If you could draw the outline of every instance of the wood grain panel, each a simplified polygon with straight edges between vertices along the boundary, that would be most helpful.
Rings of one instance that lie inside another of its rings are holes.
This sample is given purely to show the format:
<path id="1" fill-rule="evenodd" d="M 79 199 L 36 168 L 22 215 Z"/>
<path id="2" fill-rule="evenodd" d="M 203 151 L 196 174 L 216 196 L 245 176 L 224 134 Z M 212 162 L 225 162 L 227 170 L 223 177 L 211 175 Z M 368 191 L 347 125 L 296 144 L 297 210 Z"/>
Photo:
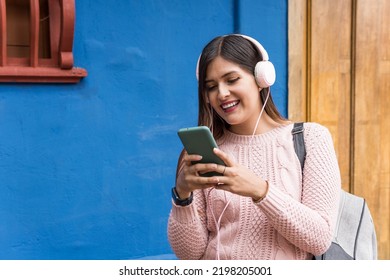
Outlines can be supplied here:
<path id="1" fill-rule="evenodd" d="M 379 254 L 381 258 L 390 258 L 390 218 L 390 182 L 389 178 L 390 142 L 390 113 L 389 109 L 390 105 L 389 93 L 390 87 L 390 76 L 388 67 L 390 59 L 389 53 L 390 43 L 390 21 L 388 15 L 390 11 L 389 0 L 359 0 L 357 8 L 356 59 L 356 93 L 355 129 L 356 133 L 355 142 L 355 154 L 354 187 L 355 193 L 364 196 L 368 202 L 375 222 L 378 238 Z"/>
<path id="2" fill-rule="evenodd" d="M 379 52 L 380 61 L 379 70 L 379 88 L 381 104 L 381 113 L 380 122 L 381 132 L 380 136 L 381 142 L 381 160 L 380 182 L 379 195 L 380 199 L 379 203 L 380 207 L 378 214 L 380 223 L 379 227 L 380 227 L 379 245 L 381 249 L 380 255 L 384 259 L 390 259 L 390 27 L 390 20 L 389 16 L 390 10 L 390 1 L 382 0 L 382 19 L 380 23 L 380 44 L 381 44 Z"/>
<path id="3" fill-rule="evenodd" d="M 308 7 L 307 6 L 306 0 L 289 0 L 289 8 L 288 23 L 289 21 L 288 31 L 291 36 L 288 43 L 289 48 L 288 79 L 289 83 L 288 84 L 289 92 L 294 94 L 289 94 L 288 107 L 288 115 L 289 119 L 297 122 L 307 120 L 306 109 L 307 105 L 306 101 L 307 91 L 306 93 L 307 85 L 307 21 L 308 19 L 306 11 Z"/>
<path id="4" fill-rule="evenodd" d="M 338 1 L 328 0 L 313 0 L 311 10 L 311 50 L 310 65 L 311 77 L 310 92 L 309 121 L 318 122 L 326 126 L 331 132 L 334 142 L 336 153 L 338 157 L 343 185 L 343 189 L 349 190 L 350 180 L 350 110 L 351 88 L 351 37 L 352 9 L 351 0 Z"/>
<path id="5" fill-rule="evenodd" d="M 289 71 L 295 73 L 289 73 L 289 118 L 296 120 L 302 118 L 306 121 L 314 121 L 327 126 L 332 134 L 339 161 L 344 188 L 358 195 L 365 197 L 370 208 L 376 228 L 378 241 L 378 259 L 390 259 L 390 53 L 390 0 L 345 0 L 341 1 L 323 0 L 311 0 L 299 1 L 289 0 L 289 22 L 295 26 L 289 28 Z"/>

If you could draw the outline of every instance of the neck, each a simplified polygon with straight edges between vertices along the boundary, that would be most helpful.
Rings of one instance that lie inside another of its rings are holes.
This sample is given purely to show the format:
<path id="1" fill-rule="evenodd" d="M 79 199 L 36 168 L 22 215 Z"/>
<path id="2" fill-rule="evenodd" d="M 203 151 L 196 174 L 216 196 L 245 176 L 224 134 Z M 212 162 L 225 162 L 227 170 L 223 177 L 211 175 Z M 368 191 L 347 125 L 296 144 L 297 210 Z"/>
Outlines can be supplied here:
<path id="1" fill-rule="evenodd" d="M 229 130 L 234 133 L 236 134 L 243 135 L 256 135 L 264 133 L 269 131 L 279 126 L 280 126 L 281 123 L 274 121 L 269 115 L 264 112 L 263 113 L 257 127 L 255 131 L 254 131 L 256 124 L 257 123 L 251 123 L 249 126 L 248 124 L 244 125 L 235 125 L 230 127 Z"/>

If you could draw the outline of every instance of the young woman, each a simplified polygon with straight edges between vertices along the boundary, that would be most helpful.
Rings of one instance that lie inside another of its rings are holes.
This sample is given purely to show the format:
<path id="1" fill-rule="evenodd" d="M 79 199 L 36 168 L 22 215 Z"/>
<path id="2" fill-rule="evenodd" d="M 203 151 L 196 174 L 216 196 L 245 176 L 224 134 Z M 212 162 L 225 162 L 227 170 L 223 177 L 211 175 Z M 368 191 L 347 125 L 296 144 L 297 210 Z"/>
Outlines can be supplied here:
<path id="1" fill-rule="evenodd" d="M 303 173 L 294 149 L 291 132 L 293 124 L 281 116 L 273 102 L 270 93 L 270 88 L 275 78 L 274 69 L 264 48 L 254 39 L 245 35 L 233 34 L 215 38 L 206 45 L 198 61 L 197 74 L 199 85 L 199 117 L 198 125 L 206 125 L 211 129 L 219 147 L 214 151 L 227 165 L 192 163 L 201 159 L 200 155 L 189 155 L 184 151 L 179 159 L 176 186 L 172 189 L 173 201 L 168 226 L 168 235 L 171 246 L 179 259 L 310 259 L 315 255 L 321 255 L 330 245 L 336 219 L 341 184 L 338 165 L 331 136 L 326 128 L 316 123 L 305 123 L 304 134 L 307 153 Z M 222 176 L 204 177 L 199 175 L 216 170 Z"/>

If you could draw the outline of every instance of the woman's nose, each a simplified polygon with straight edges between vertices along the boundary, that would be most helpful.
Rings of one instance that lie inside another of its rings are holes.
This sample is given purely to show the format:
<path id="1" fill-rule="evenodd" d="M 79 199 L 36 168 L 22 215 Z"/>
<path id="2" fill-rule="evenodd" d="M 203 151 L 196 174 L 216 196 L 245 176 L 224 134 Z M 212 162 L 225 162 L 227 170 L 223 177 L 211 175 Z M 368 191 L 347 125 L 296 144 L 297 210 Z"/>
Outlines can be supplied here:
<path id="1" fill-rule="evenodd" d="M 224 99 L 225 98 L 229 95 L 230 95 L 230 93 L 227 87 L 221 86 L 219 86 L 219 93 L 218 95 L 220 99 Z"/>

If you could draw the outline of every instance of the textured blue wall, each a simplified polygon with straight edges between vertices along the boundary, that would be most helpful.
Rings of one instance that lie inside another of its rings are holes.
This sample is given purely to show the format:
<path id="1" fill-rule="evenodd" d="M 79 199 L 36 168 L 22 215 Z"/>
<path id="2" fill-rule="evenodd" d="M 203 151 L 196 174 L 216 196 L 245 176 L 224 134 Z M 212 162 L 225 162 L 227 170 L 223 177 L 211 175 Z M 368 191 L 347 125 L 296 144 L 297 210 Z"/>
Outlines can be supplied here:
<path id="1" fill-rule="evenodd" d="M 181 127 L 195 125 L 197 118 L 197 90 L 194 70 L 197 58 L 204 44 L 215 36 L 233 32 L 238 25 L 241 32 L 258 38 L 268 51 L 277 71 L 277 81 L 273 89 L 273 95 L 280 110 L 286 115 L 287 87 L 287 0 L 240 0 L 238 15 L 233 12 L 234 2 L 225 0 L 172 1 L 158 0 L 131 1 L 79 0 L 76 4 L 76 24 L 74 50 L 75 65 L 86 68 L 89 75 L 77 85 L 0 84 L 0 259 L 104 259 L 173 258 L 172 252 L 167 241 L 166 225 L 170 207 L 170 189 L 173 184 L 177 158 L 182 146 L 175 133 Z"/>

